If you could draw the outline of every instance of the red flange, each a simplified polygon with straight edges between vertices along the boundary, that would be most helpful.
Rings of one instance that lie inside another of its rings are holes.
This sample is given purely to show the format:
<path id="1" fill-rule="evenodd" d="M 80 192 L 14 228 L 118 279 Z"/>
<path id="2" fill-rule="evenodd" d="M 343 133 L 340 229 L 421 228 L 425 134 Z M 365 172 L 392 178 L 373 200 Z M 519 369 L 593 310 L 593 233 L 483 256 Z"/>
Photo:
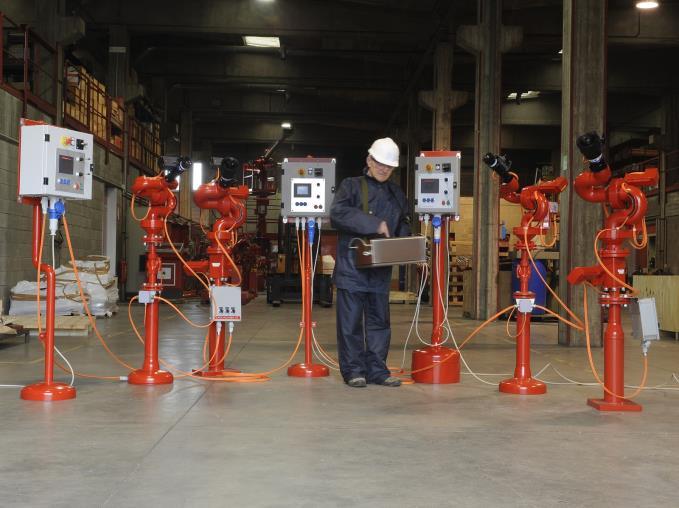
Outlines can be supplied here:
<path id="1" fill-rule="evenodd" d="M 456 350 L 441 346 L 428 346 L 414 351 L 413 350 L 412 361 L 412 370 L 414 371 L 411 377 L 415 382 L 429 384 L 451 384 L 460 382 L 460 355 Z M 415 372 L 421 369 L 425 369 L 419 372 Z"/>
<path id="2" fill-rule="evenodd" d="M 287 372 L 289 376 L 293 377 L 312 378 L 329 376 L 329 370 L 327 366 L 321 364 L 305 363 L 299 363 L 289 367 Z"/>
<path id="3" fill-rule="evenodd" d="M 54 401 L 67 400 L 76 398 L 76 390 L 74 387 L 61 383 L 56 382 L 49 383 L 41 382 L 24 387 L 21 391 L 20 397 L 25 400 L 49 402 L 50 401 Z"/>
<path id="4" fill-rule="evenodd" d="M 501 381 L 499 385 L 499 391 L 503 393 L 523 395 L 537 395 L 546 393 L 546 384 L 532 377 L 526 378 L 517 378 L 515 377 Z"/>
<path id="5" fill-rule="evenodd" d="M 610 402 L 603 399 L 588 399 L 586 404 L 600 411 L 605 411 L 609 412 L 613 411 L 636 412 L 642 411 L 642 406 L 627 399 L 619 399 L 614 402 Z"/>
<path id="6" fill-rule="evenodd" d="M 128 374 L 128 384 L 143 385 L 168 384 L 173 383 L 173 375 L 169 372 L 162 370 L 147 371 L 143 369 L 139 369 Z"/>

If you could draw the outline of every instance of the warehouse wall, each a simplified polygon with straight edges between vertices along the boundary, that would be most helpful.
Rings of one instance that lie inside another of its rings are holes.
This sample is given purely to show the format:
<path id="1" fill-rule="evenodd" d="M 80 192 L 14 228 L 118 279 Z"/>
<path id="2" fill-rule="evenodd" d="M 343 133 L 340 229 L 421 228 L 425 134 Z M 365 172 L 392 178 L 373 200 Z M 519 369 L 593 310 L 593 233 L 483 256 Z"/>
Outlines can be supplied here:
<path id="1" fill-rule="evenodd" d="M 22 107 L 21 101 L 5 91 L 0 89 L 0 109 L 3 113 L 0 117 L 0 239 L 0 296 L 3 300 L 3 312 L 7 310 L 10 288 L 20 280 L 35 280 L 35 270 L 31 261 L 31 207 L 24 205 L 19 205 L 16 198 L 18 153 L 18 130 Z M 95 179 L 93 186 L 93 200 L 84 202 L 69 202 L 66 208 L 76 256 L 80 257 L 90 254 L 102 254 L 104 246 L 105 183 Z M 113 184 L 122 186 L 122 159 L 109 153 L 107 162 L 105 151 L 95 144 L 94 157 L 95 161 L 95 174 Z M 57 264 L 69 259 L 65 240 L 56 252 Z M 49 118 L 29 106 L 27 117 L 51 122 Z M 118 208 L 122 205 L 121 193 L 119 191 Z M 119 234 L 120 224 L 116 225 Z"/>

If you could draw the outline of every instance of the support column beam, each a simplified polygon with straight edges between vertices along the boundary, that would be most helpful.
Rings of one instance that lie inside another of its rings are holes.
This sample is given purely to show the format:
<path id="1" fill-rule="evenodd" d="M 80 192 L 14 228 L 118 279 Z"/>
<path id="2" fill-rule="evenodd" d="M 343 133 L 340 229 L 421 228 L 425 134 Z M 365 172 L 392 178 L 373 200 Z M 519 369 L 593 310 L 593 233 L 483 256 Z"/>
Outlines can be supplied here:
<path id="1" fill-rule="evenodd" d="M 473 276 L 476 319 L 486 319 L 495 313 L 498 307 L 498 274 L 499 270 L 498 251 L 499 191 L 497 183 L 482 162 L 483 155 L 488 152 L 498 153 L 500 149 L 501 111 L 502 88 L 501 83 L 501 54 L 520 45 L 523 36 L 521 27 L 502 26 L 502 2 L 494 0 L 479 0 L 478 5 L 479 24 L 472 26 L 460 26 L 457 35 L 457 43 L 466 50 L 476 55 L 477 67 L 475 99 L 476 103 L 475 119 L 474 204 Z"/>
<path id="2" fill-rule="evenodd" d="M 593 130 L 605 133 L 606 103 L 606 73 L 607 61 L 606 2 L 594 2 L 590 0 L 563 0 L 563 56 L 561 174 L 571 182 L 567 191 L 561 194 L 561 212 L 559 290 L 561 297 L 576 314 L 583 315 L 583 288 L 570 286 L 565 278 L 574 267 L 596 265 L 593 247 L 594 237 L 603 226 L 603 214 L 601 206 L 586 202 L 579 198 L 573 189 L 572 182 L 583 169 L 583 159 L 576 145 L 576 139 L 580 134 Z M 591 292 L 589 300 L 590 331 L 593 344 L 602 345 L 601 312 L 595 293 Z M 571 346 L 585 346 L 585 334 L 559 323 L 559 344 Z M 561 310 L 562 315 L 566 316 L 565 311 Z"/>
<path id="3" fill-rule="evenodd" d="M 420 104 L 433 112 L 432 119 L 432 150 L 451 150 L 452 121 L 452 111 L 465 104 L 469 98 L 469 93 L 462 91 L 451 90 L 453 59 L 453 44 L 449 42 L 441 42 L 436 47 L 434 59 L 434 91 L 420 91 L 419 96 Z"/>

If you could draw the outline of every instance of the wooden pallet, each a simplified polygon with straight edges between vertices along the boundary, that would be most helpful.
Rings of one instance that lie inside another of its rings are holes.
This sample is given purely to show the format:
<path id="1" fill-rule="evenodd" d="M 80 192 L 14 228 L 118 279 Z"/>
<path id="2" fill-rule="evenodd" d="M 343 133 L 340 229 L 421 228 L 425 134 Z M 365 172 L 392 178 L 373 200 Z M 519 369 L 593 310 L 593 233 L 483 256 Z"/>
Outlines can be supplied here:
<path id="1" fill-rule="evenodd" d="M 91 328 L 88 318 L 85 316 L 57 316 L 55 319 L 55 333 L 59 335 L 66 335 L 85 336 L 89 335 Z M 34 335 L 38 329 L 36 316 L 26 315 L 21 316 L 2 316 L 3 322 L 8 325 L 17 325 L 22 327 Z M 45 327 L 45 317 L 43 316 L 41 320 L 43 331 Z"/>
<path id="2" fill-rule="evenodd" d="M 413 304 L 417 302 L 417 294 L 413 292 L 403 291 L 390 291 L 389 296 L 389 303 L 399 304 L 403 304 L 408 303 Z"/>

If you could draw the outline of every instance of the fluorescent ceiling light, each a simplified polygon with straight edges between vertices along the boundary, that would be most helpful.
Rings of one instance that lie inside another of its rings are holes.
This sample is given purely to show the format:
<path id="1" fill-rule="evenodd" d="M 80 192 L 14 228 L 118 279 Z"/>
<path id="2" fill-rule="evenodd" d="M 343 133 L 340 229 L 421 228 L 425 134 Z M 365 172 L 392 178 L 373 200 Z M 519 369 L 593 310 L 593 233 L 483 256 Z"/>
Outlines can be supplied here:
<path id="1" fill-rule="evenodd" d="M 248 35 L 243 37 L 244 42 L 246 46 L 257 47 L 276 48 L 280 48 L 280 41 L 278 37 L 268 36 L 252 36 Z"/>
<path id="2" fill-rule="evenodd" d="M 285 130 L 291 130 L 292 128 L 292 124 L 289 122 L 283 122 L 282 124 L 281 122 L 281 127 Z"/>
<path id="3" fill-rule="evenodd" d="M 563 54 L 563 49 L 560 49 L 558 52 L 558 54 Z"/>
<path id="4" fill-rule="evenodd" d="M 659 2 L 655 1 L 637 1 L 635 6 L 639 9 L 653 9 L 658 7 L 659 6 Z"/>
<path id="5" fill-rule="evenodd" d="M 530 91 L 522 92 L 521 95 L 521 99 L 533 99 L 537 98 L 540 94 L 540 92 L 539 91 L 535 91 L 529 90 Z M 518 93 L 514 92 L 508 95 L 506 99 L 513 100 L 517 99 L 517 94 Z"/>
<path id="6" fill-rule="evenodd" d="M 196 191 L 202 183 L 202 162 L 194 162 L 192 166 L 192 191 Z"/>

